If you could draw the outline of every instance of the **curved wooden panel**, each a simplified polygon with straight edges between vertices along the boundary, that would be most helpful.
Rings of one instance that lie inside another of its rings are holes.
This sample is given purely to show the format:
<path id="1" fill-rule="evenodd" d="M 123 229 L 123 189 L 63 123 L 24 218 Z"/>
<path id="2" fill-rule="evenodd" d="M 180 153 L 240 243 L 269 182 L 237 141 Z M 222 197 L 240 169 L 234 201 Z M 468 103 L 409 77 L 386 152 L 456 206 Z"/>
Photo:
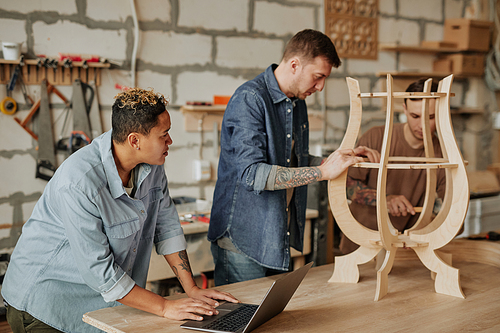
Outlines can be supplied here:
<path id="1" fill-rule="evenodd" d="M 346 191 L 347 170 L 337 178 L 329 181 L 328 187 L 329 201 L 332 213 L 339 227 L 343 231 L 344 235 L 357 244 L 369 247 L 374 247 L 369 240 L 379 239 L 378 232 L 370 229 L 362 225 L 353 217 L 348 205 Z M 360 130 L 362 114 L 362 102 L 359 96 L 360 90 L 358 81 L 352 78 L 346 78 L 350 96 L 350 115 L 348 124 L 344 138 L 339 149 L 350 149 L 354 148 Z"/>

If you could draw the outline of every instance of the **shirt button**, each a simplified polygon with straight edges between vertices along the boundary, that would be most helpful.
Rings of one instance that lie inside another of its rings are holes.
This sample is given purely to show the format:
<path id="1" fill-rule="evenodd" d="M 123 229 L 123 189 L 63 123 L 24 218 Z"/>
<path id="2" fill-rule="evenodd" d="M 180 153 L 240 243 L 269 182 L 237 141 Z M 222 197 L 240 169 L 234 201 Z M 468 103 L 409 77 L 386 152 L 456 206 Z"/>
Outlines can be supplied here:
<path id="1" fill-rule="evenodd" d="M 285 100 L 288 102 L 290 102 L 290 99 Z"/>
<path id="2" fill-rule="evenodd" d="M 290 236 L 290 232 L 287 232 L 287 236 Z"/>
<path id="3" fill-rule="evenodd" d="M 290 159 L 287 159 L 288 164 L 290 161 Z"/>
<path id="4" fill-rule="evenodd" d="M 289 210 L 288 206 L 286 209 L 286 212 L 290 211 Z"/>
<path id="5" fill-rule="evenodd" d="M 133 252 L 136 252 L 136 248 L 135 249 L 134 247 Z"/>
<path id="6" fill-rule="evenodd" d="M 143 210 L 141 210 L 141 213 L 145 213 L 145 211 Z"/>
<path id="7" fill-rule="evenodd" d="M 287 112 L 290 113 L 291 113 L 291 109 L 288 109 Z"/>
<path id="8" fill-rule="evenodd" d="M 292 136 L 289 134 L 287 134 L 287 138 L 290 138 Z"/>

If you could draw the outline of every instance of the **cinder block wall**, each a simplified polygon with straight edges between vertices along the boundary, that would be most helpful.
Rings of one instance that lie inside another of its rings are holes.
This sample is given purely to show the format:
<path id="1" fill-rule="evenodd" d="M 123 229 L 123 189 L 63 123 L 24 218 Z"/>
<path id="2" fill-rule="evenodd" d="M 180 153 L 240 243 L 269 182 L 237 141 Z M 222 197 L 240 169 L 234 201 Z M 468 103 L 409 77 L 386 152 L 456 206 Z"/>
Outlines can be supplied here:
<path id="1" fill-rule="evenodd" d="M 215 133 L 198 134 L 184 130 L 184 117 L 178 108 L 188 101 L 211 101 L 214 94 L 229 95 L 242 83 L 256 76 L 270 64 L 279 62 L 286 43 L 293 34 L 305 28 L 324 29 L 323 0 L 135 0 L 140 30 L 140 40 L 137 56 L 137 86 L 153 88 L 169 97 L 173 125 L 171 133 L 174 143 L 165 165 L 173 196 L 190 196 L 212 200 L 215 181 L 193 182 L 191 162 L 198 158 L 201 144 L 203 157 L 210 161 L 215 177 L 217 164 Z M 69 53 L 96 54 L 119 63 L 120 67 L 102 71 L 102 84 L 97 91 L 105 130 L 110 129 L 110 109 L 114 96 L 119 92 L 114 85 L 131 86 L 130 67 L 134 42 L 134 28 L 130 2 L 119 0 L 55 0 L 37 1 L 23 0 L 11 1 L 1 0 L 0 5 L 0 41 L 23 42 L 22 52 L 30 56 L 42 54 L 55 58 L 59 52 Z M 29 217 L 37 200 L 43 191 L 46 182 L 35 178 L 37 144 L 11 117 L 0 112 L 0 252 L 10 251 L 17 241 L 22 225 Z M 431 71 L 433 56 L 406 53 L 380 52 L 377 60 L 343 59 L 343 65 L 332 73 L 323 92 L 307 99 L 310 111 L 321 112 L 325 107 L 330 125 L 326 131 L 311 131 L 311 152 L 317 152 L 319 145 L 326 143 L 334 147 L 339 144 L 348 120 L 349 100 L 344 77 L 351 76 L 359 80 L 363 92 L 380 91 L 380 79 L 375 73 L 379 71 L 410 70 Z M 442 40 L 444 19 L 466 16 L 472 0 L 379 0 L 379 41 L 417 46 L 422 40 Z M 454 116 L 459 142 L 468 137 L 468 149 L 463 156 L 476 162 L 471 167 L 485 168 L 492 158 L 490 142 L 494 136 L 487 115 L 496 109 L 496 103 L 478 97 L 491 95 L 480 78 L 473 81 L 467 79 L 456 82 L 454 89 L 457 95 L 452 101 L 455 106 L 471 104 L 489 109 L 485 116 Z M 381 123 L 381 101 L 373 99 L 364 104 L 364 129 Z M 55 141 L 69 132 L 61 133 L 65 107 L 54 94 L 51 98 Z M 12 95 L 21 105 L 16 116 L 24 120 L 30 108 L 24 104 L 19 85 Z M 36 101 L 40 96 L 40 87 L 28 85 L 28 92 Z M 71 86 L 57 86 L 68 99 L 72 96 Z M 0 98 L 4 99 L 6 90 L 4 84 L 0 88 Z M 65 158 L 58 155 L 59 163 Z M 480 146 L 481 154 L 475 152 Z"/>

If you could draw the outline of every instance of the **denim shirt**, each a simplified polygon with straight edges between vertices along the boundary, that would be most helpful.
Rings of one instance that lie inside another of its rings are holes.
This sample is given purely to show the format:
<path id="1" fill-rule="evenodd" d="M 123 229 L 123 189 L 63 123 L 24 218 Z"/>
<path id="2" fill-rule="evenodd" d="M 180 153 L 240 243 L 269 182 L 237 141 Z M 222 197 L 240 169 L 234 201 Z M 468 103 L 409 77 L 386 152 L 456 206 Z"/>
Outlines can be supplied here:
<path id="1" fill-rule="evenodd" d="M 111 143 L 111 130 L 94 140 L 90 144 L 71 155 L 58 169 L 47 185 L 30 218 L 26 223 L 11 258 L 1 291 L 4 298 L 10 305 L 22 311 L 26 311 L 36 318 L 64 332 L 101 332 L 81 320 L 84 313 L 102 308 L 120 305 L 116 300 L 123 298 L 135 285 L 145 286 L 153 243 L 158 254 L 164 255 L 184 250 L 186 245 L 176 209 L 170 197 L 163 165 L 152 165 L 142 164 L 136 167 L 136 193 L 133 199 L 125 192 L 114 161 Z"/>
<path id="2" fill-rule="evenodd" d="M 229 237 L 236 249 L 265 267 L 281 270 L 288 270 L 290 258 L 289 250 L 290 246 L 302 251 L 307 196 L 307 186 L 296 187 L 290 206 L 291 212 L 290 227 L 287 226 L 287 211 L 286 190 L 266 191 L 265 187 L 268 176 L 273 165 L 290 167 L 292 140 L 298 161 L 298 167 L 309 166 L 309 128 L 306 104 L 302 99 L 293 101 L 282 92 L 274 75 L 274 70 L 278 66 L 274 64 L 252 80 L 245 83 L 237 89 L 228 103 L 223 120 L 221 134 L 221 150 L 218 168 L 218 177 L 215 189 L 208 238 L 211 243 L 222 237 Z"/>

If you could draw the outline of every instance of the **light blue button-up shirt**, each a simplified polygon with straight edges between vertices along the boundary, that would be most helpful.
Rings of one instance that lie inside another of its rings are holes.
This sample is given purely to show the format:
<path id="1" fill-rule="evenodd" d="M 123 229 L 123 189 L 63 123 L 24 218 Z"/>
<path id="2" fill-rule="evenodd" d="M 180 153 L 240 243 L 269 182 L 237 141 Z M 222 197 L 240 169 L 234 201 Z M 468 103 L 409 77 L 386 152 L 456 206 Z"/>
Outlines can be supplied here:
<path id="1" fill-rule="evenodd" d="M 145 286 L 152 248 L 155 243 L 157 253 L 163 255 L 174 253 L 186 249 L 186 244 L 176 209 L 170 197 L 163 165 L 152 165 L 142 164 L 136 167 L 136 191 L 133 199 L 126 193 L 116 167 L 112 151 L 111 130 L 72 155 L 60 166 L 46 187 L 31 216 L 23 228 L 22 234 L 13 252 L 2 287 L 2 295 L 9 305 L 29 313 L 36 318 L 64 332 L 96 332 L 100 331 L 82 321 L 82 315 L 87 312 L 121 304 L 115 301 L 122 298 L 136 285 Z"/>

